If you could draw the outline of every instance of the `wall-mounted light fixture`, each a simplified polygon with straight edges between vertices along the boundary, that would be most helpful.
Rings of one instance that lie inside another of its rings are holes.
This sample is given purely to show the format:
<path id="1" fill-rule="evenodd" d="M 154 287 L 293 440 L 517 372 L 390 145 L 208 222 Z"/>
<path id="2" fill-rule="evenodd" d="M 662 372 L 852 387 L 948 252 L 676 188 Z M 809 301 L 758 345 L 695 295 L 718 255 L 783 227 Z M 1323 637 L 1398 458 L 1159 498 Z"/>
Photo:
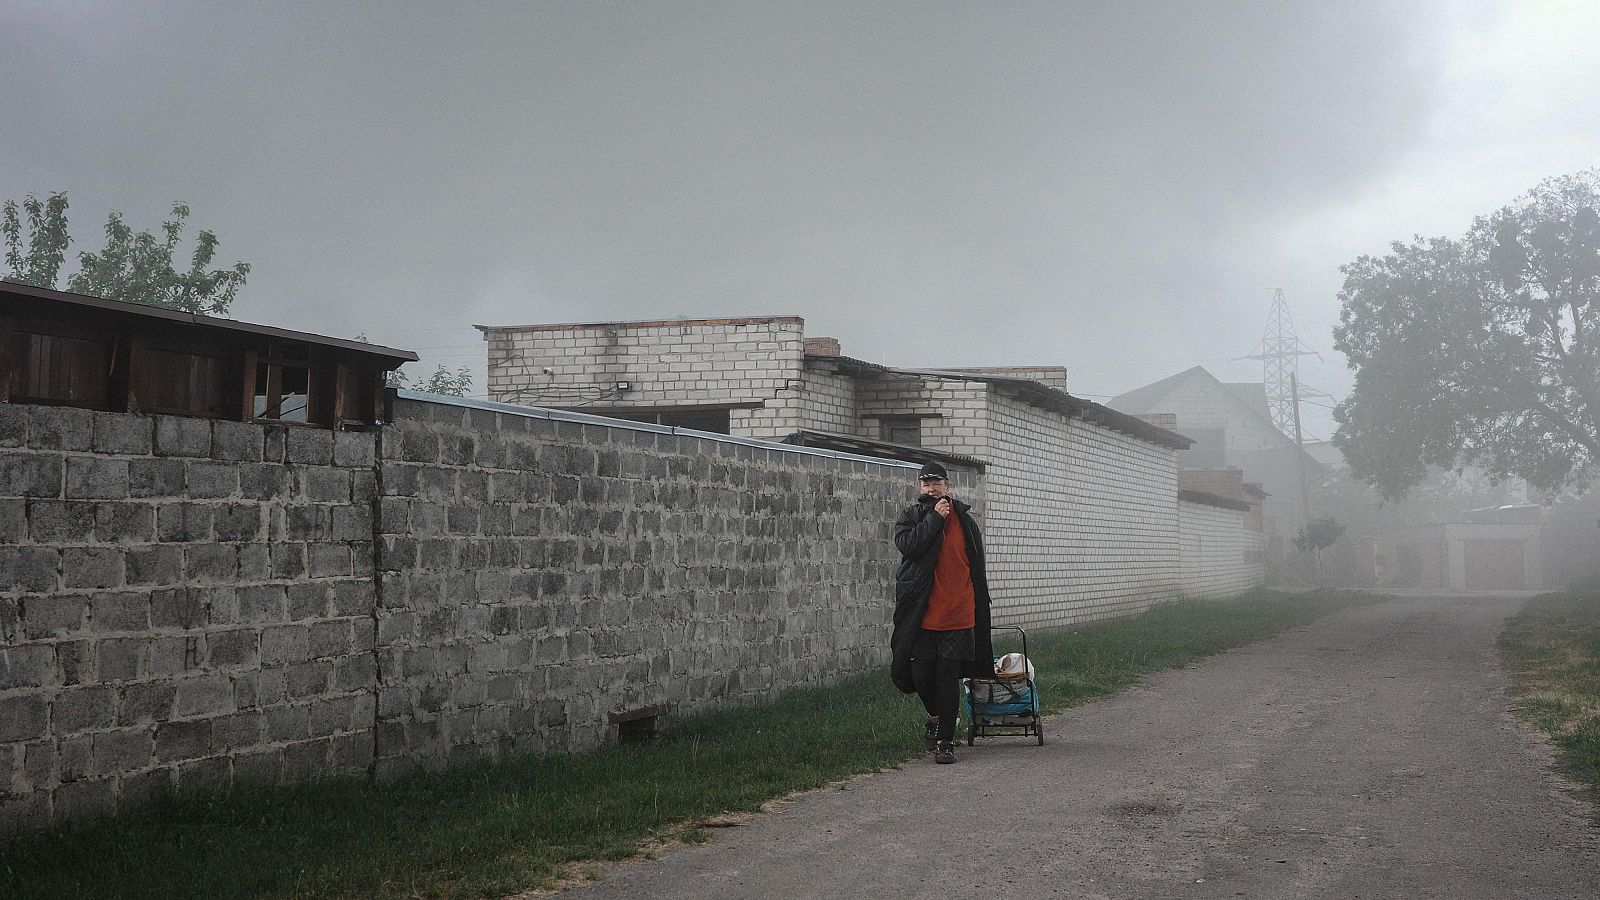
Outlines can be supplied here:
<path id="1" fill-rule="evenodd" d="M 627 381 L 619 381 L 615 383 L 615 391 L 620 394 L 630 391 L 632 388 L 631 382 Z"/>

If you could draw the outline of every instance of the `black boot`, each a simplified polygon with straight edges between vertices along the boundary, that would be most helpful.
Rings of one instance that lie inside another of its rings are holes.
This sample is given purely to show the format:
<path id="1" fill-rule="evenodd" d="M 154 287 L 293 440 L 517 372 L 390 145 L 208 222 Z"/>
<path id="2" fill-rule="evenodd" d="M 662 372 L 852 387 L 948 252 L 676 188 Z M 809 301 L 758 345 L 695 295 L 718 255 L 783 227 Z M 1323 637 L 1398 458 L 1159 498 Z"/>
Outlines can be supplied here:
<path id="1" fill-rule="evenodd" d="M 933 752 L 937 747 L 937 741 L 939 721 L 938 717 L 929 716 L 925 724 L 923 739 L 923 744 L 925 752 Z"/>
<path id="2" fill-rule="evenodd" d="M 948 764 L 955 763 L 957 759 L 954 744 L 948 741 L 938 741 L 934 757 L 935 762 L 941 764 Z"/>

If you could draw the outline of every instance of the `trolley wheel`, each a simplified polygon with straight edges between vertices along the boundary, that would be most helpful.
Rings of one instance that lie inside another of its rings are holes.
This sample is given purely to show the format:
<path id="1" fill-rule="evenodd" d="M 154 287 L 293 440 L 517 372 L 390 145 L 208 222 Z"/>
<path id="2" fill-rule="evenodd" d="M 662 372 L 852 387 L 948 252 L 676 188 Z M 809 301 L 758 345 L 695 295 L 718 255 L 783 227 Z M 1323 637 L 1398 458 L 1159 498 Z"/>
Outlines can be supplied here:
<path id="1" fill-rule="evenodd" d="M 976 730 L 977 730 L 976 717 L 970 717 L 968 722 L 967 735 L 967 744 L 970 747 L 975 745 Z"/>
<path id="2" fill-rule="evenodd" d="M 1035 730 L 1037 737 L 1037 744 L 1041 747 L 1044 743 L 1044 738 L 1042 728 L 1042 724 L 1036 721 Z"/>

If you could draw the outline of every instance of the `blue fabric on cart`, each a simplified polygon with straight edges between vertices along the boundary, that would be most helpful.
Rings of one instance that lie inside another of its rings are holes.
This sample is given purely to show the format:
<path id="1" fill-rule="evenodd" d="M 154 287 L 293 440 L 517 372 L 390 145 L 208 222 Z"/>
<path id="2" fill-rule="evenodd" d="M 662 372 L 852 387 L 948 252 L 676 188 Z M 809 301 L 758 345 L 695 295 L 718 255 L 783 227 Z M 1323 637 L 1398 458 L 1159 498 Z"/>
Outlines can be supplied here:
<path id="1" fill-rule="evenodd" d="M 990 717 L 1030 715 L 1034 709 L 1034 686 L 1027 680 L 1006 681 L 982 679 L 968 680 L 968 701 L 972 715 Z"/>

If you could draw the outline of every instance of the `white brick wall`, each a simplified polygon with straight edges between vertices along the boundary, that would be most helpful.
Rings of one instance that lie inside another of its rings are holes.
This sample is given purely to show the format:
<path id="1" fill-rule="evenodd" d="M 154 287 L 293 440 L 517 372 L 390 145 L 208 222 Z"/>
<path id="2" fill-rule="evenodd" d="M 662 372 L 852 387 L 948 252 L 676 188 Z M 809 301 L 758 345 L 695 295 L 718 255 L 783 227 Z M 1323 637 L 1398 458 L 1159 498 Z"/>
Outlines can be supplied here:
<path id="1" fill-rule="evenodd" d="M 783 437 L 799 427 L 803 356 L 803 321 L 794 317 L 488 328 L 488 389 L 492 400 L 558 408 L 579 407 L 601 413 L 607 408 L 719 404 L 765 404 L 765 408 L 733 411 L 734 433 L 757 438 Z M 627 393 L 613 394 L 612 389 L 619 380 L 631 383 Z"/>
<path id="2" fill-rule="evenodd" d="M 1076 419 L 1070 419 L 999 394 L 990 394 L 987 493 L 989 504 L 987 531 L 995 622 L 1042 627 L 1128 614 L 1178 595 L 1175 451 Z"/>
<path id="3" fill-rule="evenodd" d="M 1246 527 L 1247 512 L 1207 504 L 1178 501 L 1180 548 L 1181 593 L 1187 598 L 1204 599 L 1235 596 L 1260 585 L 1264 578 L 1264 536 Z"/>

